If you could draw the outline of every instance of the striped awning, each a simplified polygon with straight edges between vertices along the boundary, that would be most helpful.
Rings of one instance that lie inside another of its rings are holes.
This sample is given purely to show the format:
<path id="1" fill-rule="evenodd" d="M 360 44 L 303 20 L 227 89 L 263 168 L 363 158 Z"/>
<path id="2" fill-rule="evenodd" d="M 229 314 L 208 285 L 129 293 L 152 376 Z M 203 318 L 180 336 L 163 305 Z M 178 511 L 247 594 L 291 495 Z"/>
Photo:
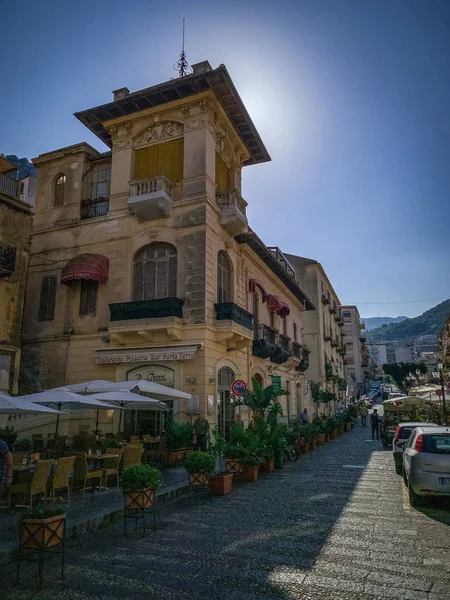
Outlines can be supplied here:
<path id="1" fill-rule="evenodd" d="M 265 303 L 267 298 L 267 294 L 265 289 L 264 286 L 255 279 L 249 279 L 249 292 L 251 293 L 255 293 L 257 289 L 259 289 L 261 293 L 262 297 L 262 302 Z"/>
<path id="2" fill-rule="evenodd" d="M 103 284 L 106 284 L 108 280 L 109 270 L 109 259 L 103 255 L 87 253 L 86 254 L 82 254 L 69 260 L 63 269 L 61 276 L 61 283 L 66 284 L 74 280 L 79 280 L 88 279 L 96 281 Z"/>
<path id="3" fill-rule="evenodd" d="M 278 313 L 282 318 L 290 314 L 290 309 L 287 303 L 286 303 L 277 296 L 276 295 L 268 294 L 267 297 L 267 306 L 269 311 Z"/>

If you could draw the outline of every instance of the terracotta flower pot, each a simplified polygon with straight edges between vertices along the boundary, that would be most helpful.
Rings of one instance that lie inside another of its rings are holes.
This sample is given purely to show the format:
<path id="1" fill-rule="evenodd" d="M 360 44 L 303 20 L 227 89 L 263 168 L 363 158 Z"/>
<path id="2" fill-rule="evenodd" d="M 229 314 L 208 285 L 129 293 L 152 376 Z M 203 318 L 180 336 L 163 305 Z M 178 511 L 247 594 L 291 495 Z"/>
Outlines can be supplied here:
<path id="1" fill-rule="evenodd" d="M 233 473 L 210 476 L 208 486 L 209 484 L 209 490 L 211 495 L 215 496 L 219 496 L 226 495 L 232 492 Z"/>
<path id="2" fill-rule="evenodd" d="M 337 435 L 337 430 L 333 430 L 329 435 L 330 435 L 330 439 L 335 439 Z"/>
<path id="3" fill-rule="evenodd" d="M 343 435 L 344 431 L 343 427 L 339 427 L 341 428 L 338 428 L 338 432 L 336 433 L 340 436 Z"/>
<path id="4" fill-rule="evenodd" d="M 59 545 L 63 540 L 66 515 L 64 514 L 41 519 L 23 519 L 20 524 L 20 547 L 27 549 L 43 549 Z"/>
<path id="5" fill-rule="evenodd" d="M 226 459 L 226 462 L 227 472 L 232 474 L 234 473 L 238 473 L 242 472 L 242 467 L 241 462 L 237 459 Z"/>
<path id="6" fill-rule="evenodd" d="M 210 474 L 205 471 L 201 471 L 199 472 L 193 473 L 189 473 L 189 484 L 192 486 L 204 486 L 208 485 Z"/>
<path id="7" fill-rule="evenodd" d="M 319 433 L 316 441 L 317 445 L 322 445 L 326 443 L 326 434 L 324 433 Z"/>
<path id="8" fill-rule="evenodd" d="M 296 441 L 296 446 L 298 451 L 301 452 L 301 447 L 304 443 L 304 438 L 302 437 L 297 440 Z"/>
<path id="9" fill-rule="evenodd" d="M 253 482 L 257 480 L 258 478 L 259 465 L 252 465 L 243 467 L 244 479 L 247 482 Z"/>
<path id="10" fill-rule="evenodd" d="M 144 510 L 151 507 L 153 504 L 153 499 L 154 497 L 153 490 L 149 488 L 144 489 L 139 491 L 124 491 L 125 496 L 126 508 L 128 510 Z"/>
<path id="11" fill-rule="evenodd" d="M 260 472 L 265 473 L 270 473 L 274 472 L 275 468 L 275 462 L 273 459 L 261 464 L 260 467 Z"/>

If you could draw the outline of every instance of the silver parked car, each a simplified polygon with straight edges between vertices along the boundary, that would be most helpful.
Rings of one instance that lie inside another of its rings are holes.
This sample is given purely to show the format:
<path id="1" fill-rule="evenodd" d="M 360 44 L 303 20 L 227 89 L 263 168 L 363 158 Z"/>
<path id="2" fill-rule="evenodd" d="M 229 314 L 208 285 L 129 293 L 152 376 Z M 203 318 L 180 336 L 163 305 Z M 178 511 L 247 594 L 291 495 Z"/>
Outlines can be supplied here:
<path id="1" fill-rule="evenodd" d="M 395 464 L 396 474 L 402 474 L 404 448 L 409 440 L 411 434 L 416 427 L 437 427 L 439 426 L 433 423 L 417 422 L 401 422 L 397 427 L 392 444 L 393 455 Z"/>
<path id="2" fill-rule="evenodd" d="M 427 496 L 450 496 L 450 427 L 439 427 L 421 426 L 414 429 L 405 448 L 403 455 L 403 477 L 409 491 L 410 504 L 419 504 L 422 497 Z"/>

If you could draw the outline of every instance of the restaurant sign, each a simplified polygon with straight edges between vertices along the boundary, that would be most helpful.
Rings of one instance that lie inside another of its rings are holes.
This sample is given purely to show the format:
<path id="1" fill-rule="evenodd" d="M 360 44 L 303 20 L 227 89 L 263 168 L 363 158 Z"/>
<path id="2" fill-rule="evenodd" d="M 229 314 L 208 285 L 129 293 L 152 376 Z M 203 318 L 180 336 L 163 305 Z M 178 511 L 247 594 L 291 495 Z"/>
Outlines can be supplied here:
<path id="1" fill-rule="evenodd" d="M 163 348 L 145 350 L 145 349 L 133 352 L 105 352 L 96 354 L 95 359 L 95 363 L 100 364 L 132 363 L 139 362 L 155 362 L 159 361 L 188 360 L 195 359 L 195 353 L 198 346 L 188 346 L 179 348 L 173 347 L 165 349 Z"/>
<path id="2" fill-rule="evenodd" d="M 127 372 L 127 380 L 145 380 L 153 382 L 173 388 L 175 386 L 174 371 L 173 369 L 159 365 L 149 365 L 135 368 Z"/>

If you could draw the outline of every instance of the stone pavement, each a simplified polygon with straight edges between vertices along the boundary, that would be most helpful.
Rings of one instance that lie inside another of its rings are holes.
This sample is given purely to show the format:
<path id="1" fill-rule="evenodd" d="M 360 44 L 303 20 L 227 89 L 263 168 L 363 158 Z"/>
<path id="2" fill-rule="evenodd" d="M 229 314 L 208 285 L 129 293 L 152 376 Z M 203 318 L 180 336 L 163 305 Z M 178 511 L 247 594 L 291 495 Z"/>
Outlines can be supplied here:
<path id="1" fill-rule="evenodd" d="M 399 600 L 450 600 L 450 506 L 446 503 L 441 507 L 418 511 L 410 507 L 401 478 L 396 475 L 391 454 L 381 449 L 380 443 L 369 440 L 368 429 L 358 428 L 255 483 L 239 485 L 230 496 L 189 504 L 185 498 L 166 503 L 159 510 L 157 531 L 143 538 L 136 532 L 124 538 L 120 523 L 102 532 L 101 536 L 85 536 L 80 545 L 69 547 L 65 581 L 52 579 L 52 567 L 47 564 L 47 583 L 42 591 L 37 591 L 35 579 L 26 580 L 19 588 L 4 590 L 4 600 L 140 600 L 144 598 L 174 600 L 374 600 L 388 598 Z"/>

